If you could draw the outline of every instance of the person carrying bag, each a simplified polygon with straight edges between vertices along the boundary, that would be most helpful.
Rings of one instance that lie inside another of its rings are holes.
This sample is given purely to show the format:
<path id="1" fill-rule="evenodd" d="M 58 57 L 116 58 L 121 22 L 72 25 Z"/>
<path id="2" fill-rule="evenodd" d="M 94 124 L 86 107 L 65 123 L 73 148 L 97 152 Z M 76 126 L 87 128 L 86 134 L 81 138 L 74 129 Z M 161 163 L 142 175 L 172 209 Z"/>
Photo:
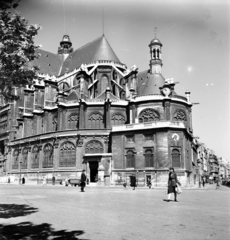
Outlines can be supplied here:
<path id="1" fill-rule="evenodd" d="M 177 202 L 178 202 L 177 197 L 178 191 L 177 193 L 178 187 L 179 186 L 181 185 L 177 178 L 177 174 L 174 172 L 174 168 L 172 167 L 170 167 L 169 170 L 168 186 L 167 190 L 168 198 L 167 202 L 170 202 L 171 200 L 171 193 L 174 193 L 174 201 Z"/>

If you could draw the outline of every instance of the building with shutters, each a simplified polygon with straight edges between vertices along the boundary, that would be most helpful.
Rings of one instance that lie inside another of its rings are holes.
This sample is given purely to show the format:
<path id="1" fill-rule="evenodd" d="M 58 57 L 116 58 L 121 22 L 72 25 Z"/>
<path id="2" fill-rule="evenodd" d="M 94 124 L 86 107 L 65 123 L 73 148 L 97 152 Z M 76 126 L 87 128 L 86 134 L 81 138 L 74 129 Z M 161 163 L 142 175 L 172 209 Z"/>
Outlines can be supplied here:
<path id="1" fill-rule="evenodd" d="M 39 181 L 45 174 L 50 180 L 54 175 L 57 181 L 69 177 L 78 178 L 85 168 L 90 183 L 105 184 L 121 184 L 129 175 L 134 173 L 137 177 L 139 186 L 145 184 L 149 178 L 154 179 L 156 185 L 166 184 L 169 166 L 173 166 L 184 184 L 191 185 L 194 164 L 192 119 L 190 93 L 186 91 L 186 96 L 182 96 L 176 93 L 174 80 L 170 79 L 165 79 L 162 74 L 162 44 L 156 37 L 149 43 L 150 57 L 149 69 L 139 72 L 135 65 L 129 68 L 119 60 L 104 35 L 73 51 L 71 40 L 68 35 L 64 35 L 57 54 L 39 49 L 40 57 L 29 64 L 40 67 L 39 77 L 32 85 L 23 89 L 15 88 L 16 99 L 7 104 L 1 97 L 0 124 L 1 173 L 20 179 L 23 175 L 27 181 Z"/>

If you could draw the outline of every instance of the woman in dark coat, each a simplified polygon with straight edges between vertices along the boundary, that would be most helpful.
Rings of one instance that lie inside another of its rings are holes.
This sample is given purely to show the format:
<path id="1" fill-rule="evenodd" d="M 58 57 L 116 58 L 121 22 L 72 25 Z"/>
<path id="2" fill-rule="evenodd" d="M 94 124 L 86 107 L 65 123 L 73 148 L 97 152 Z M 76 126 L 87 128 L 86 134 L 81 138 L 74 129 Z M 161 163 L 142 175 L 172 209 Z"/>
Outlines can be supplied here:
<path id="1" fill-rule="evenodd" d="M 177 202 L 178 202 L 177 199 L 176 185 L 179 184 L 177 185 L 181 185 L 177 178 L 177 174 L 174 172 L 174 168 L 170 167 L 169 170 L 168 186 L 168 202 L 171 201 L 171 193 L 174 193 L 174 201 Z"/>
<path id="2" fill-rule="evenodd" d="M 134 174 L 131 174 L 133 175 L 129 177 L 131 178 L 130 181 L 131 182 L 130 186 L 134 188 L 132 189 L 135 190 L 136 184 L 136 178 Z"/>
<path id="3" fill-rule="evenodd" d="M 84 189 L 86 185 L 86 182 L 87 178 L 85 172 L 85 170 L 83 170 L 81 176 L 80 184 L 81 186 L 81 192 L 85 192 Z"/>

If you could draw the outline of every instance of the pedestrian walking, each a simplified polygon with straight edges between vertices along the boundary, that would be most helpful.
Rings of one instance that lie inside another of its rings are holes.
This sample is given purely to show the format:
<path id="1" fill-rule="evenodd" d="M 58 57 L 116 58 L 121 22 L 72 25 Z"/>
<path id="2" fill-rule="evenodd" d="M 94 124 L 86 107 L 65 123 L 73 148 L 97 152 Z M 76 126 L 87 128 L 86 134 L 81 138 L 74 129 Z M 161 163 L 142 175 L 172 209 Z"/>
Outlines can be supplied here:
<path id="1" fill-rule="evenodd" d="M 69 179 L 67 177 L 65 180 L 65 186 L 67 187 L 69 184 Z"/>
<path id="2" fill-rule="evenodd" d="M 53 176 L 52 179 L 52 185 L 55 185 L 55 176 Z"/>
<path id="3" fill-rule="evenodd" d="M 206 179 L 206 177 L 204 175 L 202 179 L 203 180 L 202 183 L 203 187 L 205 187 Z"/>
<path id="4" fill-rule="evenodd" d="M 43 187 L 46 186 L 47 186 L 47 181 L 45 175 L 42 180 Z"/>
<path id="5" fill-rule="evenodd" d="M 130 175 L 130 182 L 131 182 L 130 186 L 134 188 L 132 189 L 135 190 L 136 184 L 136 178 L 134 174 L 133 173 L 131 177 Z"/>
<path id="6" fill-rule="evenodd" d="M 22 181 L 23 186 L 25 183 L 25 178 L 23 176 Z"/>
<path id="7" fill-rule="evenodd" d="M 219 189 L 220 187 L 220 180 L 219 176 L 216 176 L 216 189 Z"/>
<path id="8" fill-rule="evenodd" d="M 170 167 L 169 170 L 168 185 L 167 190 L 168 198 L 167 202 L 171 201 L 171 194 L 174 193 L 174 201 L 177 202 L 178 202 L 177 199 L 177 195 L 176 188 L 177 184 L 180 185 L 181 185 L 177 177 L 177 175 L 174 171 L 174 168 L 172 167 Z"/>
<path id="9" fill-rule="evenodd" d="M 87 178 L 85 172 L 85 170 L 83 170 L 81 176 L 81 183 L 80 184 L 81 188 L 81 192 L 85 192 L 84 189 L 86 185 L 86 182 Z"/>
<path id="10" fill-rule="evenodd" d="M 152 182 L 151 178 L 148 178 L 147 185 L 149 188 L 150 190 L 152 187 Z"/>
<path id="11" fill-rule="evenodd" d="M 154 178 L 152 178 L 151 183 L 151 187 L 153 190 L 154 186 Z"/>
<path id="12" fill-rule="evenodd" d="M 130 189 L 130 176 L 126 176 L 125 181 L 123 184 L 123 187 L 128 189 L 129 187 Z"/>

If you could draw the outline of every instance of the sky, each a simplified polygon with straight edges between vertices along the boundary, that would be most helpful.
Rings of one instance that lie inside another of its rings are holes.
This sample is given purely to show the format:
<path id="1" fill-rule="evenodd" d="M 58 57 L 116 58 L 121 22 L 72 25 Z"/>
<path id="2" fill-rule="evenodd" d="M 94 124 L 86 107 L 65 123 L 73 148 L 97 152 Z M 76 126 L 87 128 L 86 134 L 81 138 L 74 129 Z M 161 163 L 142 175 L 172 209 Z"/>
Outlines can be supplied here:
<path id="1" fill-rule="evenodd" d="M 22 0 L 16 10 L 32 24 L 38 24 L 42 27 L 35 39 L 35 44 L 40 44 L 42 49 L 55 53 L 64 34 L 69 34 L 74 50 L 99 37 L 104 33 L 108 41 L 121 62 L 129 67 L 135 64 L 140 72 L 149 69 L 150 54 L 148 45 L 155 36 L 162 42 L 162 59 L 163 63 L 162 74 L 165 78 L 172 78 L 178 83 L 175 89 L 178 95 L 185 96 L 185 90 L 191 91 L 191 102 L 200 104 L 194 104 L 192 109 L 193 119 L 193 132 L 195 137 L 199 137 L 199 141 L 215 152 L 217 156 L 230 160 L 230 125 L 229 70 L 229 64 L 230 2 L 225 0 L 119 0 Z"/>

